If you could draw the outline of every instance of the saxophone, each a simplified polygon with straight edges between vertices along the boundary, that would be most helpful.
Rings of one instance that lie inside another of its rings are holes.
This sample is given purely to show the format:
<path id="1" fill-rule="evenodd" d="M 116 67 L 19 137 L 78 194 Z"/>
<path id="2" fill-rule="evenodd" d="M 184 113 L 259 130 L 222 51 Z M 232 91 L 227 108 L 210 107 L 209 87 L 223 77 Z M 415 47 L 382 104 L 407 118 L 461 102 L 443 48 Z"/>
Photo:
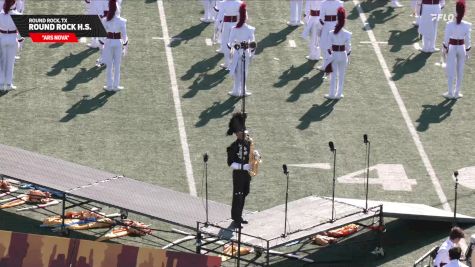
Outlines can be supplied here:
<path id="1" fill-rule="evenodd" d="M 255 148 L 255 143 L 246 131 L 246 140 L 250 143 L 249 160 L 249 167 L 250 165 L 249 173 L 252 178 L 258 174 L 259 166 L 262 161 L 261 159 L 261 155 L 259 153 Z"/>

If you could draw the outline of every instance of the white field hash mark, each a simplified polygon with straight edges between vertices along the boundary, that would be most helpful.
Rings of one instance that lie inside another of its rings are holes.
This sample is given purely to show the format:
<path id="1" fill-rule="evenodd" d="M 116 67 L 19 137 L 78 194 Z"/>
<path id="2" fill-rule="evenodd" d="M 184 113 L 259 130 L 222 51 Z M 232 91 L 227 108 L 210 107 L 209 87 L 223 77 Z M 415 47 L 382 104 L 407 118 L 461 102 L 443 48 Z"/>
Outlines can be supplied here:
<path id="1" fill-rule="evenodd" d="M 293 48 L 297 47 L 295 40 L 289 40 L 288 43 L 289 41 L 289 46 Z"/>
<path id="2" fill-rule="evenodd" d="M 189 146 L 187 141 L 187 137 L 185 129 L 185 125 L 182 111 L 180 97 L 178 87 L 174 62 L 172 51 L 170 45 L 171 39 L 169 36 L 168 28 L 163 4 L 163 0 L 158 0 L 157 3 L 162 30 L 165 49 L 169 72 L 174 103 L 179 132 L 185 167 L 189 191 L 192 196 L 197 196 L 196 187 L 192 167 L 190 156 Z"/>
<path id="3" fill-rule="evenodd" d="M 365 30 L 368 35 L 379 62 L 385 75 L 387 82 L 396 101 L 409 131 L 429 176 L 434 187 L 437 195 L 443 206 L 444 210 L 451 211 L 451 207 L 448 203 L 447 198 L 442 188 L 439 180 L 426 153 L 419 136 L 414 126 L 403 101 L 396 86 L 395 82 L 391 80 L 391 74 L 380 48 L 376 41 L 376 37 L 371 29 L 368 25 L 366 16 L 363 11 L 358 0 L 353 0 L 353 2 L 358 11 L 361 20 L 365 26 Z"/>

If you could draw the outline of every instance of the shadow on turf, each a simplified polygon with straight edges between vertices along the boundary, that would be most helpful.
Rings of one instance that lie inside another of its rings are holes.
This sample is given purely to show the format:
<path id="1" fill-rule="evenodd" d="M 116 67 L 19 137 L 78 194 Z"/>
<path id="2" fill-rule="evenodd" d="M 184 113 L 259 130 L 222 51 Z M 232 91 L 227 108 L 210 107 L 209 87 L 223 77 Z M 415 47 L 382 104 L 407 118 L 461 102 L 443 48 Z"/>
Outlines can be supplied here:
<path id="1" fill-rule="evenodd" d="M 310 249 L 302 251 L 310 254 L 307 257 L 317 261 L 314 263 L 305 263 L 295 260 L 286 260 L 271 265 L 277 267 L 319 266 L 334 267 L 361 266 L 370 267 L 380 266 L 426 246 L 433 244 L 447 237 L 448 232 L 452 226 L 451 223 L 417 221 L 409 220 L 395 220 L 385 225 L 387 230 L 383 237 L 383 246 L 385 253 L 385 257 L 380 257 L 370 254 L 379 243 L 375 233 L 365 233 L 328 247 L 321 247 L 318 251 L 316 246 L 309 245 Z M 412 266 L 414 261 L 424 253 L 425 251 L 420 255 L 415 255 L 403 266 Z"/>
<path id="2" fill-rule="evenodd" d="M 376 0 L 370 1 L 364 1 L 360 4 L 363 10 L 366 14 L 370 13 L 367 17 L 367 22 L 370 29 L 374 28 L 376 24 L 381 24 L 386 22 L 398 16 L 398 14 L 393 14 L 395 10 L 393 7 L 389 6 L 390 2 L 386 1 Z M 359 18 L 359 15 L 357 7 L 354 7 L 349 13 L 347 20 L 354 20 Z"/>
<path id="3" fill-rule="evenodd" d="M 86 71 L 86 68 L 81 68 L 79 72 L 77 72 L 75 76 L 73 78 L 66 82 L 68 84 L 61 90 L 64 91 L 71 91 L 75 89 L 78 84 L 84 84 L 89 82 L 100 75 L 100 73 L 105 69 L 105 65 L 104 67 L 99 67 L 95 66 Z"/>
<path id="4" fill-rule="evenodd" d="M 199 61 L 192 65 L 188 71 L 182 76 L 181 75 L 181 80 L 189 80 L 195 76 L 197 74 L 199 74 L 204 73 L 213 69 L 219 62 L 223 57 L 223 54 L 217 53 L 217 54 L 210 58 Z"/>
<path id="5" fill-rule="evenodd" d="M 207 23 L 200 23 L 184 30 L 178 34 L 172 37 L 171 44 L 170 42 L 170 47 L 175 47 L 179 46 L 183 42 L 187 43 L 186 42 L 200 35 L 203 30 L 210 24 Z"/>
<path id="6" fill-rule="evenodd" d="M 265 48 L 276 46 L 280 44 L 286 40 L 287 35 L 288 35 L 297 29 L 297 27 L 287 27 L 275 33 L 270 33 L 264 38 L 260 40 L 257 44 L 257 48 L 255 54 L 259 54 L 263 52 Z"/>
<path id="7" fill-rule="evenodd" d="M 313 121 L 314 122 L 321 121 L 331 114 L 330 113 L 334 110 L 334 105 L 339 101 L 337 100 L 330 100 L 326 99 L 321 105 L 314 104 L 300 119 L 300 123 L 296 128 L 303 130 L 307 129 Z"/>
<path id="8" fill-rule="evenodd" d="M 59 61 L 54 65 L 52 66 L 51 70 L 47 72 L 48 77 L 49 76 L 55 76 L 61 73 L 62 70 L 66 70 L 66 69 L 75 67 L 81 64 L 82 61 L 93 54 L 99 51 L 98 49 L 93 49 L 89 48 L 89 49 L 84 50 L 76 54 L 71 53 L 67 56 Z"/>
<path id="9" fill-rule="evenodd" d="M 419 37 L 418 31 L 416 27 L 412 27 L 404 31 L 396 30 L 390 30 L 391 35 L 390 36 L 388 40 L 388 45 L 392 46 L 391 47 L 390 52 L 397 52 L 401 50 L 403 45 L 411 45 L 418 41 L 418 37 Z"/>
<path id="10" fill-rule="evenodd" d="M 456 100 L 446 99 L 440 103 L 436 105 L 422 105 L 423 109 L 419 117 L 416 122 L 420 123 L 417 125 L 417 131 L 422 132 L 428 130 L 431 124 L 435 123 L 439 123 L 446 119 L 451 115 L 452 109 L 456 102 Z"/>
<path id="11" fill-rule="evenodd" d="M 425 66 L 428 59 L 431 55 L 430 53 L 425 53 L 421 52 L 414 56 L 415 53 L 413 53 L 406 58 L 405 59 L 401 58 L 396 58 L 396 62 L 393 66 L 393 71 L 392 81 L 396 81 L 404 77 L 406 74 L 415 73 L 422 69 Z"/>
<path id="12" fill-rule="evenodd" d="M 210 120 L 214 119 L 218 119 L 223 117 L 232 113 L 234 109 L 234 105 L 241 99 L 235 97 L 231 97 L 226 100 L 227 101 L 221 102 L 214 102 L 212 106 L 201 112 L 199 116 L 199 121 L 194 125 L 197 127 L 202 127 L 206 125 Z"/>
<path id="13" fill-rule="evenodd" d="M 195 96 L 199 91 L 205 90 L 209 90 L 215 87 L 223 81 L 224 81 L 226 77 L 227 71 L 223 69 L 219 69 L 219 70 L 212 74 L 204 73 L 199 74 L 197 78 L 193 81 L 193 84 L 188 88 L 191 89 L 182 96 L 185 98 L 191 98 Z"/>
<path id="14" fill-rule="evenodd" d="M 315 65 L 317 61 L 306 61 L 306 62 L 296 67 L 293 65 L 288 69 L 283 72 L 279 77 L 279 81 L 273 84 L 274 87 L 278 87 L 280 88 L 286 86 L 290 81 L 297 80 L 301 78 L 306 74 L 313 70 Z"/>
<path id="15" fill-rule="evenodd" d="M 320 71 L 319 73 L 315 75 L 311 78 L 310 79 L 306 77 L 290 92 L 290 96 L 287 98 L 287 102 L 295 102 L 299 99 L 302 94 L 308 94 L 313 93 L 323 82 L 324 71 Z"/>
<path id="16" fill-rule="evenodd" d="M 101 92 L 93 98 L 89 100 L 89 95 L 86 95 L 69 109 L 66 111 L 67 115 L 60 119 L 60 122 L 68 122 L 73 119 L 78 115 L 83 114 L 87 114 L 100 108 L 106 104 L 108 100 L 108 98 L 115 94 L 115 92 Z"/>

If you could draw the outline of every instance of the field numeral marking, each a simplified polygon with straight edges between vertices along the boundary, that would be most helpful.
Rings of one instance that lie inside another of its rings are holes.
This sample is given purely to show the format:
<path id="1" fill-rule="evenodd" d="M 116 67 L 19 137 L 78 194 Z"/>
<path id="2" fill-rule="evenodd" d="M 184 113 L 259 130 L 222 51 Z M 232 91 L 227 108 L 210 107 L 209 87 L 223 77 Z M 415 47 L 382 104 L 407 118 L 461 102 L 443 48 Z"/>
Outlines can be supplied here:
<path id="1" fill-rule="evenodd" d="M 416 179 L 409 179 L 402 164 L 377 164 L 369 168 L 370 171 L 376 170 L 378 178 L 369 178 L 369 184 L 376 185 L 382 185 L 383 190 L 392 191 L 412 191 L 412 186 L 418 185 Z M 366 179 L 365 180 L 366 168 L 337 178 L 338 183 L 353 184 L 364 184 Z"/>

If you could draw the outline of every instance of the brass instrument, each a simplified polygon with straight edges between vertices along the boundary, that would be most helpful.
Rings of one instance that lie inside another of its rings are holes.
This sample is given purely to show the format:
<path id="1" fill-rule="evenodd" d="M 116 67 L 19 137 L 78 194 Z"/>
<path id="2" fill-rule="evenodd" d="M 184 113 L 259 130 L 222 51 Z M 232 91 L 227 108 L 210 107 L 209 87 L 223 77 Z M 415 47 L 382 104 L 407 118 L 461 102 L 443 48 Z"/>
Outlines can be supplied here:
<path id="1" fill-rule="evenodd" d="M 255 148 L 255 143 L 251 137 L 249 135 L 247 131 L 246 132 L 246 140 L 250 143 L 249 160 L 249 167 L 250 165 L 249 173 L 252 178 L 258 174 L 259 166 L 262 161 L 261 159 L 261 155 L 259 153 Z"/>

